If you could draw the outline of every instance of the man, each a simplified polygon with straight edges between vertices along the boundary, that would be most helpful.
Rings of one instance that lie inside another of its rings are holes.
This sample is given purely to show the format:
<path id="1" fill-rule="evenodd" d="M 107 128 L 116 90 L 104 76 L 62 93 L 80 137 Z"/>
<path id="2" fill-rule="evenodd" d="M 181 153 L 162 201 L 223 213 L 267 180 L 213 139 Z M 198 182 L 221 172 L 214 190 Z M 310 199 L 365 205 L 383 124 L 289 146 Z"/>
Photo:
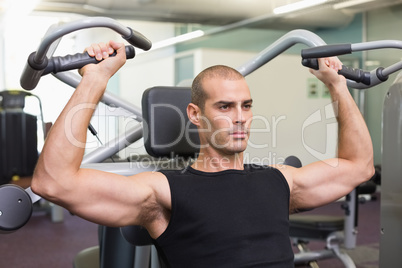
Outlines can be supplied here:
<path id="1" fill-rule="evenodd" d="M 189 119 L 198 127 L 201 145 L 199 156 L 191 167 L 179 172 L 173 171 L 147 172 L 128 177 L 80 168 L 86 137 L 87 128 L 95 106 L 99 102 L 109 79 L 125 62 L 124 45 L 111 41 L 107 44 L 96 44 L 87 49 L 89 54 L 103 61 L 96 65 L 87 65 L 80 70 L 83 79 L 52 128 L 47 139 L 36 168 L 32 184 L 33 191 L 47 199 L 90 221 L 107 226 L 143 225 L 155 240 L 162 257 L 173 267 L 293 267 L 293 257 L 288 235 L 288 211 L 321 206 L 342 197 L 373 175 L 373 155 L 371 141 L 366 125 L 346 86 L 345 78 L 336 74 L 342 64 L 336 58 L 319 59 L 319 71 L 310 70 L 329 88 L 333 101 L 337 103 L 339 128 L 338 158 L 314 163 L 298 169 L 287 166 L 261 167 L 243 164 L 243 152 L 247 145 L 252 117 L 251 105 L 252 99 L 245 79 L 236 70 L 223 66 L 214 66 L 204 71 L 195 78 L 192 89 L 192 100 L 187 109 Z M 108 57 L 115 49 L 118 54 L 114 57 Z"/>

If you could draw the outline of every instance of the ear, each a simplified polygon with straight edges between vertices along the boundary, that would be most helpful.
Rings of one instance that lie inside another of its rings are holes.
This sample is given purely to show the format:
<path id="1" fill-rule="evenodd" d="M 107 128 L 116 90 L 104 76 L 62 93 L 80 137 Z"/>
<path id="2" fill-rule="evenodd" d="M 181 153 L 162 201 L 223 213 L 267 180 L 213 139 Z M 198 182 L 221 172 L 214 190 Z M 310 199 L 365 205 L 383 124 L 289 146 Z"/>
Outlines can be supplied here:
<path id="1" fill-rule="evenodd" d="M 194 125 L 199 126 L 200 126 L 201 111 L 199 107 L 193 103 L 189 103 L 189 104 L 187 107 L 187 115 L 189 119 Z"/>

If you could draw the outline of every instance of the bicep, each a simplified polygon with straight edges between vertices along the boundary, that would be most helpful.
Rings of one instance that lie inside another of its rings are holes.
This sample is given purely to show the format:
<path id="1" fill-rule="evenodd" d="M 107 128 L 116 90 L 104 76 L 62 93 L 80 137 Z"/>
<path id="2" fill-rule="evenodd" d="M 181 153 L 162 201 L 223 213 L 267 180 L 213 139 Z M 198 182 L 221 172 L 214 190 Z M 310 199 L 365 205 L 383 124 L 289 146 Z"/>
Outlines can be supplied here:
<path id="1" fill-rule="evenodd" d="M 301 168 L 293 168 L 287 167 L 284 169 L 291 169 L 285 172 L 289 178 L 291 187 L 291 203 L 293 203 L 295 208 L 311 208 L 324 205 L 334 201 L 348 194 L 361 183 L 362 179 L 357 171 L 353 162 L 343 159 L 336 158 L 323 161 L 318 161 Z"/>
<path id="2" fill-rule="evenodd" d="M 140 218 L 143 207 L 147 202 L 151 202 L 154 194 L 151 184 L 147 183 L 147 176 L 151 181 L 152 173 L 143 173 L 128 177 L 106 172 L 89 169 L 81 169 L 78 173 L 72 180 L 72 188 L 65 192 L 61 198 L 62 205 L 75 214 L 92 222 L 108 226 L 119 226 L 140 224 Z"/>

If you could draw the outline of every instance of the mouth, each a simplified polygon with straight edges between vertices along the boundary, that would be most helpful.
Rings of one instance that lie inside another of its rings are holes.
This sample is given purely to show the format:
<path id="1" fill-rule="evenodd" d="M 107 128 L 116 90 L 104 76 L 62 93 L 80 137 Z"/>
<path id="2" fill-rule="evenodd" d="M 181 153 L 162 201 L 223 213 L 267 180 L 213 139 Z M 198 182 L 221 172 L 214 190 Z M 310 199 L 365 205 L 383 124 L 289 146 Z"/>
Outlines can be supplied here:
<path id="1" fill-rule="evenodd" d="M 246 132 L 248 131 L 242 131 L 236 130 L 238 131 L 233 131 L 229 134 L 234 138 L 238 139 L 242 139 L 246 138 L 248 133 Z"/>

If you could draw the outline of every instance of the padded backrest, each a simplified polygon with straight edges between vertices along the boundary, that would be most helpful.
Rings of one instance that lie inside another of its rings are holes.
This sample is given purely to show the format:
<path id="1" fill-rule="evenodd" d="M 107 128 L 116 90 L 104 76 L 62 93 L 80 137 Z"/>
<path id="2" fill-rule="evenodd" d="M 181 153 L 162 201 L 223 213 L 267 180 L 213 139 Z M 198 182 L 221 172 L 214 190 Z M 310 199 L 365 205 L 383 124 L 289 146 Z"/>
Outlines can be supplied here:
<path id="1" fill-rule="evenodd" d="M 144 121 L 144 142 L 147 153 L 154 157 L 167 157 L 172 158 L 177 156 L 184 157 L 194 157 L 199 150 L 199 139 L 197 129 L 188 119 L 186 109 L 191 100 L 191 89 L 187 87 L 154 87 L 148 89 L 143 93 L 142 104 L 142 113 Z M 130 243 L 137 246 L 149 245 L 153 242 L 146 229 L 138 226 L 128 226 L 120 228 L 122 236 Z M 162 260 L 160 260 L 161 267 L 165 267 Z"/>
<path id="2" fill-rule="evenodd" d="M 178 156 L 185 157 L 193 157 L 199 150 L 199 138 L 196 126 L 191 123 L 188 119 L 186 109 L 191 100 L 191 89 L 187 87 L 164 87 L 160 86 L 147 89 L 143 94 L 142 103 L 142 110 L 144 121 L 144 141 L 146 150 L 151 156 L 158 157 L 174 157 Z"/>

